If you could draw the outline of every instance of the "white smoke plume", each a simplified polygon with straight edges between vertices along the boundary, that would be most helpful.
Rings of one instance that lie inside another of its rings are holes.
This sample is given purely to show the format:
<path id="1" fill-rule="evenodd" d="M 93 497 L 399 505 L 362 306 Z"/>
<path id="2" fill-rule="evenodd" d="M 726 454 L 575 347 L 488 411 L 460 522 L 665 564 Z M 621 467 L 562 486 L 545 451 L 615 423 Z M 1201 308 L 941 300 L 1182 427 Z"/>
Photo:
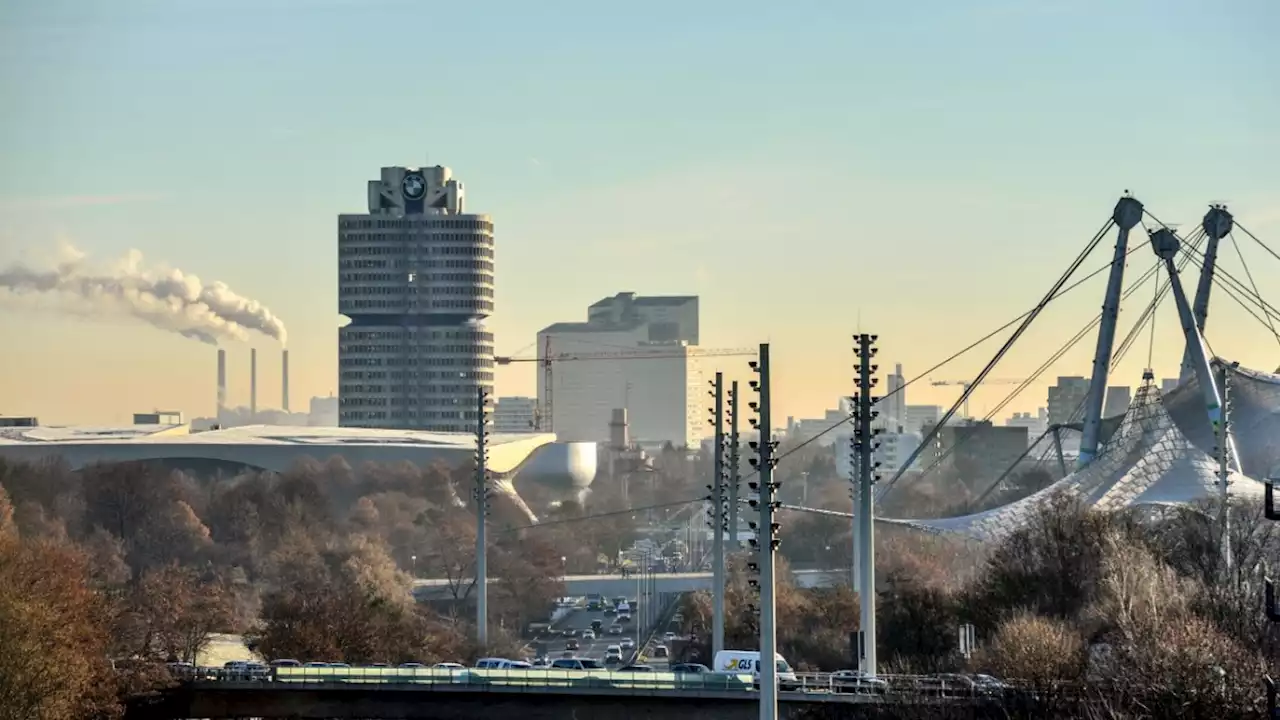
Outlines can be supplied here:
<path id="1" fill-rule="evenodd" d="M 147 322 L 152 326 L 211 344 L 224 340 L 246 340 L 251 330 L 286 343 L 287 335 L 284 323 L 259 302 L 238 295 L 221 281 L 206 285 L 196 276 L 177 269 L 144 266 L 142 254 L 133 249 L 113 267 L 95 270 L 88 267 L 83 253 L 69 247 L 62 249 L 66 259 L 45 270 L 37 270 L 20 263 L 0 270 L 0 300 L 32 296 L 55 309 L 80 315 L 123 315 Z"/>

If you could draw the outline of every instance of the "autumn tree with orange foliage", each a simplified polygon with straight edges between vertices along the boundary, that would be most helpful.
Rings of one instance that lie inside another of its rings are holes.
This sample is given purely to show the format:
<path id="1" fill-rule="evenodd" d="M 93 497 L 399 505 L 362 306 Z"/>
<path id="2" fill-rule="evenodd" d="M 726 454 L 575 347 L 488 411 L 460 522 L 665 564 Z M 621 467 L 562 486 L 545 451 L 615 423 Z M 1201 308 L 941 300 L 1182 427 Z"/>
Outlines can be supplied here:
<path id="1" fill-rule="evenodd" d="M 108 629 L 102 621 L 109 615 L 96 594 L 88 587 L 88 568 L 84 556 L 73 548 L 38 539 L 26 540 L 20 538 L 13 523 L 7 496 L 0 492 L 0 681 L 0 720 L 72 720 L 115 717 L 120 710 L 115 697 L 116 680 L 107 661 Z"/>

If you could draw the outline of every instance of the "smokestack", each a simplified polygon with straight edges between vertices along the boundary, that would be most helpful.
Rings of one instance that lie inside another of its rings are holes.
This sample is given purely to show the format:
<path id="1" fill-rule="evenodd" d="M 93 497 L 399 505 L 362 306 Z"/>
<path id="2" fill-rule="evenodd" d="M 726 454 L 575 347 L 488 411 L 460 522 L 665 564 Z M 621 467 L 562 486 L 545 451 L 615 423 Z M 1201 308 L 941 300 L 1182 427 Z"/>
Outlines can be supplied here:
<path id="1" fill-rule="evenodd" d="M 224 349 L 219 348 L 217 352 L 217 412 L 216 416 L 220 423 L 226 404 L 226 353 Z"/>
<path id="2" fill-rule="evenodd" d="M 250 422 L 256 422 L 256 413 L 257 381 L 256 372 L 256 349 L 251 349 L 251 375 L 250 379 L 251 383 L 250 394 Z"/>
<path id="3" fill-rule="evenodd" d="M 611 422 L 609 427 L 610 431 L 610 441 L 611 449 L 618 451 L 623 451 L 628 449 L 630 445 L 629 434 L 628 410 L 624 408 L 614 408 L 612 412 Z"/>
<path id="4" fill-rule="evenodd" d="M 282 410 L 286 413 L 290 412 L 289 395 L 289 351 L 285 348 L 282 352 Z"/>

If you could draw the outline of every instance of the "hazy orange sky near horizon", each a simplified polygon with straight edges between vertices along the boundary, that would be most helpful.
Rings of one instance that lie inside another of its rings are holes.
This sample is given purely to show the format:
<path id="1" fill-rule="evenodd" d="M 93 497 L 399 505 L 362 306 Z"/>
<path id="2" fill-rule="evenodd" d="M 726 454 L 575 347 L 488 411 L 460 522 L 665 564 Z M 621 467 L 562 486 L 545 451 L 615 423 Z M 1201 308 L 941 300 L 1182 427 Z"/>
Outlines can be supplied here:
<path id="1" fill-rule="evenodd" d="M 1129 188 L 1163 221 L 1194 227 L 1212 201 L 1227 201 L 1243 226 L 1280 250 L 1280 88 L 1272 78 L 1280 53 L 1264 31 L 1280 20 L 1280 7 L 1263 0 L 1244 0 L 1230 15 L 1182 1 L 1105 3 L 1109 22 L 1097 23 L 1100 2 L 1019 8 L 1007 3 L 922 0 L 928 12 L 832 3 L 823 23 L 773 7 L 742 14 L 731 2 L 616 9 L 566 0 L 560 13 L 510 5 L 492 17 L 476 8 L 422 8 L 399 0 L 185 3 L 122 0 L 107 11 L 84 12 L 70 0 L 23 0 L 0 10 L 0 86 L 18 109 L 0 119 L 0 272 L 16 261 L 47 265 L 61 241 L 79 247 L 90 264 L 109 265 L 137 248 L 150 266 L 180 268 L 264 304 L 288 326 L 293 410 L 337 389 L 336 215 L 364 210 L 365 184 L 383 165 L 447 164 L 467 187 L 467 210 L 492 215 L 496 228 L 496 312 L 489 320 L 500 354 L 532 356 L 535 332 L 553 322 L 584 319 L 588 304 L 618 292 L 701 295 L 704 348 L 773 347 L 775 418 L 816 416 L 852 391 L 851 333 L 879 334 L 881 376 L 899 361 L 910 378 L 1032 307 L 1105 221 L 1120 193 Z M 208 417 L 216 404 L 214 347 L 136 322 L 0 291 L 0 336 L 8 338 L 0 367 L 0 415 L 35 415 L 50 423 L 127 424 L 132 413 L 167 408 Z M 1052 304 L 992 377 L 1024 378 L 1099 312 L 1105 275 Z M 389 72 L 381 7 L 457 30 L 433 35 L 452 81 L 426 84 Z M 1280 366 L 1280 341 L 1219 290 L 1205 332 L 1214 351 L 1260 370 Z M 249 342 L 228 343 L 230 404 L 248 404 L 248 347 L 259 348 L 259 408 L 280 405 L 279 342 L 252 333 Z M 996 418 L 1045 405 L 1045 389 L 1058 375 L 1088 375 L 1096 335 L 1089 334 Z M 1156 316 L 1153 363 L 1158 378 L 1176 375 L 1183 341 L 1171 300 Z M 1240 248 L 1264 297 L 1276 305 L 1280 263 L 1237 231 Z M 931 376 L 937 380 L 970 379 L 998 347 L 1003 334 Z M 498 395 L 533 394 L 535 369 L 528 362 L 497 371 Z M 1149 358 L 1145 332 L 1112 376 L 1111 384 L 1137 386 Z M 921 383 L 908 390 L 908 402 L 948 405 L 960 390 Z M 1118 342 L 1153 295 L 1150 282 L 1123 305 Z M 985 416 L 1013 387 L 999 384 L 976 392 L 971 411 Z M 1208 54 L 1162 52 L 1200 42 L 1207 33 L 1234 39 Z M 745 379 L 747 358 L 725 357 L 707 366 Z M 1088 273 L 1109 262 L 1113 233 L 1081 268 Z M 1127 265 L 1131 281 L 1155 263 L 1141 247 Z M 1226 272 L 1248 282 L 1229 243 L 1219 257 Z M 1189 111 L 1210 86 L 1221 105 Z M 1151 98 L 1187 97 L 1166 110 L 1152 107 Z M 489 53 L 473 53 L 481 25 Z"/>

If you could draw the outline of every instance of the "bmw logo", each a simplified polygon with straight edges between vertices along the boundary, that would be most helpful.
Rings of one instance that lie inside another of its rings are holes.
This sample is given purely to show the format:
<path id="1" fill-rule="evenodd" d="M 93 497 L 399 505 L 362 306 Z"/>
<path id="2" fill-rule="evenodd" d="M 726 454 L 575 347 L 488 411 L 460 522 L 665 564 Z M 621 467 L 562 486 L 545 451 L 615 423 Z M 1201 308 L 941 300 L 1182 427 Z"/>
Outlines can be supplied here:
<path id="1" fill-rule="evenodd" d="M 402 192 L 405 197 L 412 200 L 416 200 L 420 199 L 425 195 L 426 185 L 425 180 L 421 174 L 415 173 L 405 175 L 402 184 Z"/>

